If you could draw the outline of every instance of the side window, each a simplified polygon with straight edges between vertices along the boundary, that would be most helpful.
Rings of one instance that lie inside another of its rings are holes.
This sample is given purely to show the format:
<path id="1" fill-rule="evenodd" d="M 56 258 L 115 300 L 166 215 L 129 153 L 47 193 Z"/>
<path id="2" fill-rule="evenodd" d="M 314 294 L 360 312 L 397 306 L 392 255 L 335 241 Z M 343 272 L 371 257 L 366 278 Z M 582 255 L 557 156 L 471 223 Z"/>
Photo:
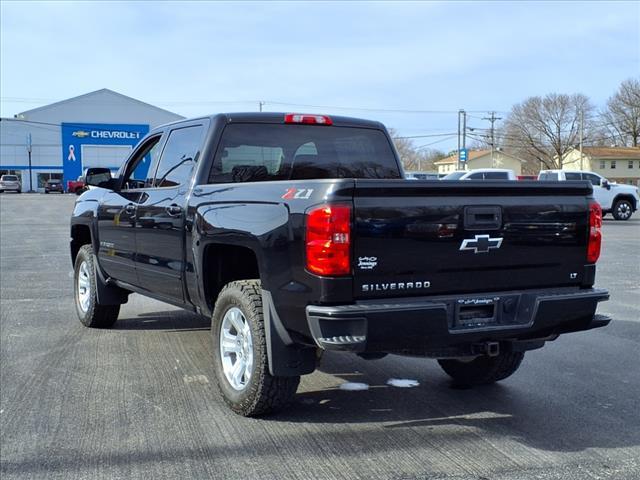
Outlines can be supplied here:
<path id="1" fill-rule="evenodd" d="M 160 141 L 163 135 L 158 135 L 149 139 L 134 155 L 131 161 L 127 164 L 123 177 L 122 189 L 127 189 L 142 188 L 150 183 L 150 175 L 153 173 L 149 171 L 151 165 L 156 165 L 160 149 Z"/>
<path id="2" fill-rule="evenodd" d="M 476 173 L 472 174 L 466 178 L 473 180 L 478 180 L 483 179 L 483 173 L 479 172 L 481 173 Z"/>
<path id="3" fill-rule="evenodd" d="M 600 186 L 601 184 L 601 178 L 598 176 L 594 174 L 587 173 L 583 173 L 582 175 L 584 180 L 588 180 L 595 186 Z"/>
<path id="4" fill-rule="evenodd" d="M 168 187 L 175 186 L 187 183 L 197 160 L 196 156 L 198 152 L 203 131 L 202 125 L 180 128 L 171 131 L 162 153 L 153 184 L 154 187 Z"/>
<path id="5" fill-rule="evenodd" d="M 484 175 L 484 179 L 491 180 L 508 180 L 508 173 L 506 172 L 485 172 Z"/>
<path id="6" fill-rule="evenodd" d="M 565 178 L 567 181 L 572 180 L 581 180 L 582 178 L 581 174 L 577 172 L 565 172 Z"/>

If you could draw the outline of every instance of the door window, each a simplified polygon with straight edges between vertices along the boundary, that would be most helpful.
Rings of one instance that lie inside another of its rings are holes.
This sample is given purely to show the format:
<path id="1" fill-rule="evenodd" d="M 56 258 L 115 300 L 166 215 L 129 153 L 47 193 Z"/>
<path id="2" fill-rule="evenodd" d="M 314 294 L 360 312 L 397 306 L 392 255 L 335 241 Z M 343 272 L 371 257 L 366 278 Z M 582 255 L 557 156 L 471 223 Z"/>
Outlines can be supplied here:
<path id="1" fill-rule="evenodd" d="M 157 164 L 157 160 L 160 150 L 160 142 L 162 135 L 160 134 L 151 138 L 137 150 L 131 161 L 126 164 L 126 169 L 123 178 L 122 189 L 125 190 L 140 188 L 150 185 L 151 181 L 150 177 L 152 173 L 149 167 Z"/>
<path id="2" fill-rule="evenodd" d="M 582 176 L 584 180 L 587 180 L 591 182 L 593 186 L 600 186 L 601 184 L 601 179 L 602 178 L 597 175 L 589 173 L 583 173 Z"/>
<path id="3" fill-rule="evenodd" d="M 581 174 L 577 172 L 566 172 L 565 174 L 565 178 L 567 181 L 572 180 L 581 180 L 582 178 Z"/>
<path id="4" fill-rule="evenodd" d="M 187 127 L 181 128 L 171 131 L 162 153 L 153 184 L 156 187 L 169 187 L 186 184 L 189 180 L 194 166 L 197 160 L 197 156 L 204 127 L 201 125 Z"/>
<path id="5" fill-rule="evenodd" d="M 483 179 L 483 173 L 475 173 L 468 176 L 467 179 L 476 180 Z"/>

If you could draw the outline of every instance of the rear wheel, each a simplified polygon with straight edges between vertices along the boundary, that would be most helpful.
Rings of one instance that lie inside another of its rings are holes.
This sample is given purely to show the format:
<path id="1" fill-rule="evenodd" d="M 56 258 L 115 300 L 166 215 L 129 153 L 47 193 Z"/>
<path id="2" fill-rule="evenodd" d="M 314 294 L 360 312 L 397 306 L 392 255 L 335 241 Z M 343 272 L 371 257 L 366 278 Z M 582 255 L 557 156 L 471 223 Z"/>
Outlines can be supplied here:
<path id="1" fill-rule="evenodd" d="M 97 298 L 96 277 L 93 250 L 91 245 L 85 245 L 80 248 L 75 261 L 74 276 L 74 292 L 76 311 L 82 324 L 88 327 L 95 328 L 110 328 L 116 321 L 119 313 L 120 305 L 100 305 Z"/>
<path id="2" fill-rule="evenodd" d="M 631 216 L 633 212 L 633 208 L 631 202 L 625 199 L 621 199 L 616 202 L 614 206 L 612 211 L 613 217 L 617 220 L 628 220 Z"/>
<path id="3" fill-rule="evenodd" d="M 280 409 L 290 402 L 295 394 L 300 380 L 300 376 L 286 377 L 272 376 L 269 372 L 262 303 L 261 284 L 259 280 L 234 281 L 225 286 L 218 297 L 212 319 L 212 328 L 214 363 L 216 378 L 223 399 L 234 412 L 244 416 L 254 416 Z"/>
<path id="4" fill-rule="evenodd" d="M 464 386 L 469 386 L 489 384 L 502 380 L 512 375 L 519 367 L 524 357 L 524 352 L 504 352 L 494 356 L 480 356 L 468 361 L 449 359 L 437 360 L 444 371 L 451 377 L 457 385 Z"/>

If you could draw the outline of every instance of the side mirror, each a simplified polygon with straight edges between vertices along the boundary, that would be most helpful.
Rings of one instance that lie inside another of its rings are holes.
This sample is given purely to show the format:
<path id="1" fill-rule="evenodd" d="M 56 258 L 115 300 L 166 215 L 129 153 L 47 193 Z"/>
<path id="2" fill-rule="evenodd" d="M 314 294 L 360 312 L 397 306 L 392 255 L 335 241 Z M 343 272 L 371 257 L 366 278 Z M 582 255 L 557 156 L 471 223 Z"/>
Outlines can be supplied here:
<path id="1" fill-rule="evenodd" d="M 85 184 L 89 186 L 106 187 L 110 187 L 110 180 L 112 179 L 111 172 L 108 168 L 90 168 L 86 170 L 85 179 Z"/>
<path id="2" fill-rule="evenodd" d="M 605 189 L 610 190 L 611 188 L 611 186 L 608 180 L 604 179 L 602 181 L 602 187 L 607 188 Z"/>

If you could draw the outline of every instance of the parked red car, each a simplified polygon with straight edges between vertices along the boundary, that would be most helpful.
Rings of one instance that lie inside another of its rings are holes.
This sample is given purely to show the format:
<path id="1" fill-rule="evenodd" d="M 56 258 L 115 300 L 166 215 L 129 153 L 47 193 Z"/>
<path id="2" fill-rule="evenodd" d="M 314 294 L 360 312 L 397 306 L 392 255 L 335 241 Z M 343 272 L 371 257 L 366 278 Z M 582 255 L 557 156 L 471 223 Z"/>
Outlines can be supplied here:
<path id="1" fill-rule="evenodd" d="M 518 175 L 517 178 L 518 181 L 532 181 L 537 180 L 537 176 L 535 175 Z"/>

